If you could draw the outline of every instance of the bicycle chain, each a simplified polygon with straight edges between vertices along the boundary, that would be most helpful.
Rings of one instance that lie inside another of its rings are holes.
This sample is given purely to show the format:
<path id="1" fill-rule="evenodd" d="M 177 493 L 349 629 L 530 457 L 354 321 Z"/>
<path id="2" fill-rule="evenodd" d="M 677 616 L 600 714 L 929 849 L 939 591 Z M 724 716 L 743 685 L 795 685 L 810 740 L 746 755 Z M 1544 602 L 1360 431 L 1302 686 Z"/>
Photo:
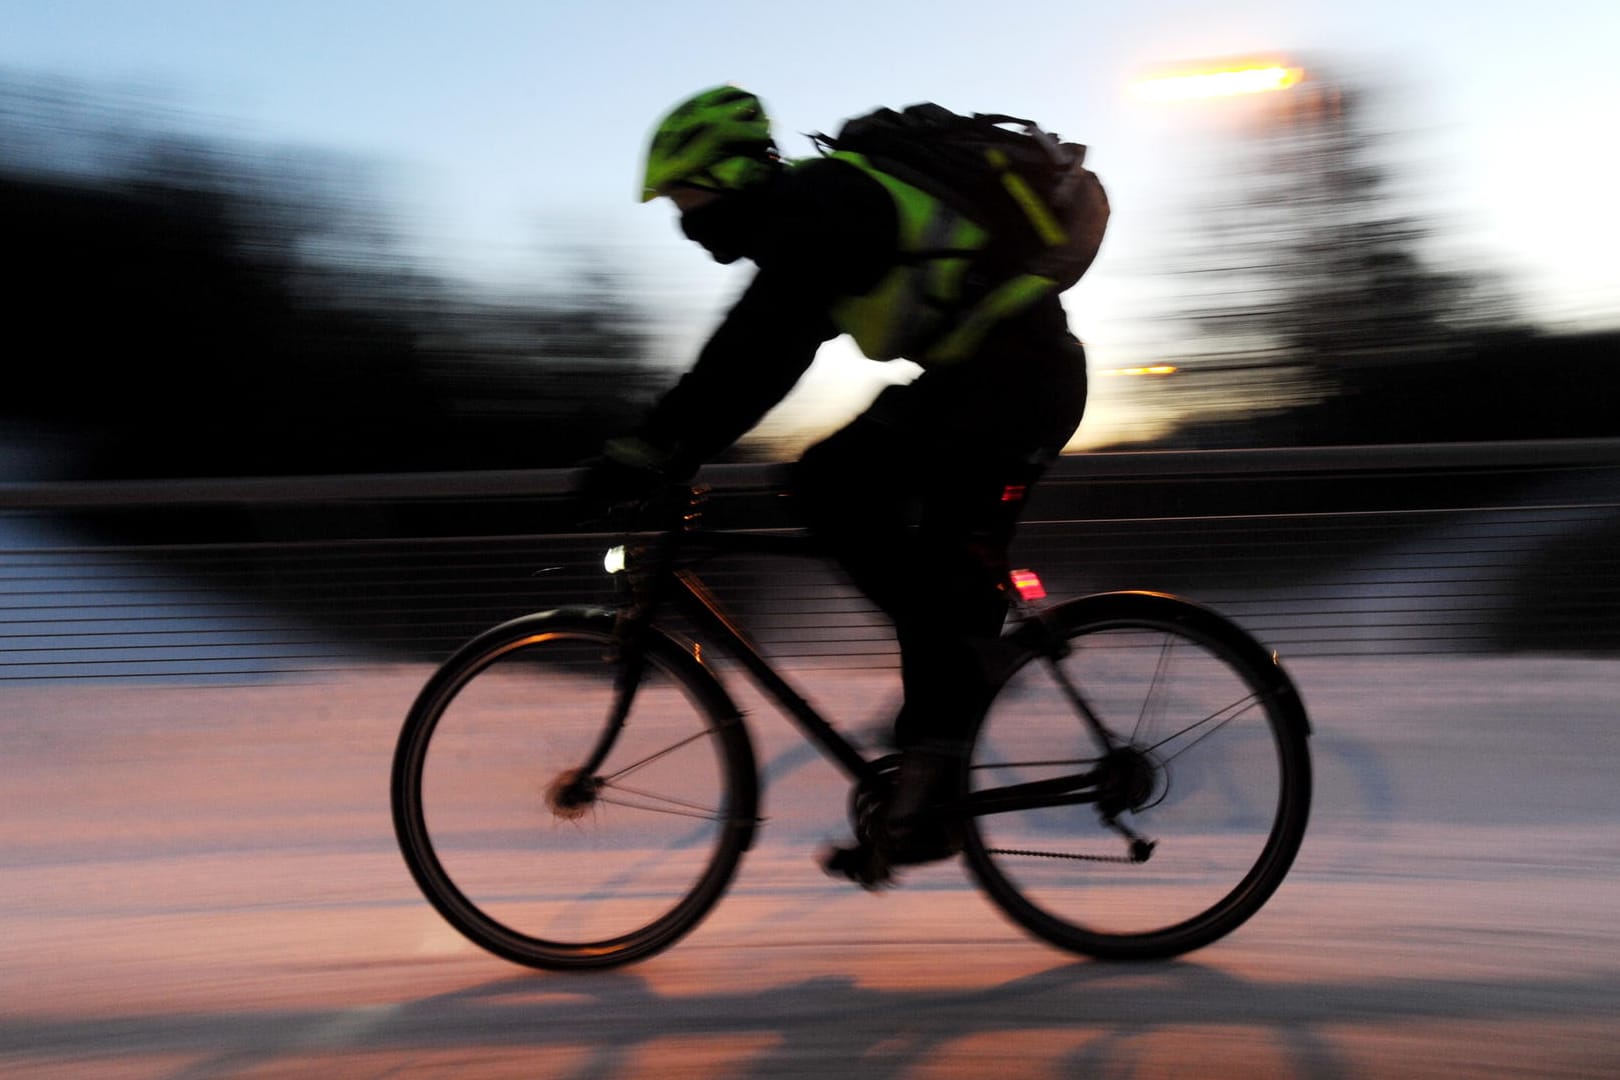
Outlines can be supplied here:
<path id="1" fill-rule="evenodd" d="M 985 848 L 986 854 L 1036 857 L 1045 858 L 1132 864 L 1136 864 L 1140 861 L 1129 856 L 1110 856 L 1013 849 Z"/>

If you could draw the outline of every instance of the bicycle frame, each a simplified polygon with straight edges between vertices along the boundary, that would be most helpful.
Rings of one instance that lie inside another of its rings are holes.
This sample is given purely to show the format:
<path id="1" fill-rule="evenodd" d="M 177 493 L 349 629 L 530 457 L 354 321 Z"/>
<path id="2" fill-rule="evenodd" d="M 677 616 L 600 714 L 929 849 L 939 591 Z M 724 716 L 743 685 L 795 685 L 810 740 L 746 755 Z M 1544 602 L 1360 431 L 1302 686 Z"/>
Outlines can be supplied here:
<path id="1" fill-rule="evenodd" d="M 642 572 L 652 587 L 631 583 L 633 598 L 621 613 L 620 636 L 633 658 L 636 635 L 650 624 L 657 608 L 667 601 L 740 662 L 759 687 L 824 755 L 858 783 L 877 783 L 881 771 L 832 725 L 775 668 L 708 587 L 693 566 L 706 558 L 728 554 L 772 554 L 806 558 L 818 552 L 813 539 L 805 534 L 726 531 L 687 533 L 676 531 L 656 536 L 650 556 L 651 568 Z M 959 809 L 971 816 L 1042 807 L 1096 803 L 1106 799 L 1112 772 L 1101 764 L 1081 773 L 969 794 Z M 1047 656 L 1065 693 L 1103 744 L 1106 758 L 1118 745 L 1056 663 L 1043 622 L 1035 617 L 1020 624 L 1020 651 L 1033 645 Z M 621 687 L 613 720 L 592 758 L 580 771 L 588 776 L 606 756 L 633 698 L 641 667 L 633 660 L 626 667 L 626 685 Z"/>
<path id="2" fill-rule="evenodd" d="M 542 969 L 602 968 L 648 957 L 688 933 L 718 901 L 757 834 L 760 775 L 750 727 L 703 650 L 722 649 L 811 746 L 851 778 L 850 823 L 862 864 L 851 877 L 876 885 L 903 759 L 846 739 L 782 674 L 699 576 L 706 558 L 723 554 L 823 555 L 804 532 L 696 529 L 696 505 L 681 494 L 638 532 L 602 542 L 634 545 L 635 557 L 618 568 L 619 602 L 538 611 L 503 622 L 472 638 L 436 668 L 412 705 L 396 745 L 390 790 L 396 836 L 415 881 L 452 926 L 494 954 Z M 986 674 L 987 705 L 964 768 L 952 777 L 956 800 L 926 811 L 955 832 L 965 864 L 985 895 L 1028 932 L 1069 951 L 1102 958 L 1149 959 L 1182 954 L 1223 937 L 1258 911 L 1281 882 L 1300 846 L 1310 801 L 1309 724 L 1297 691 L 1270 651 L 1220 614 L 1174 595 L 1120 590 L 1037 607 L 1021 600 L 1001 640 L 973 645 Z M 1236 735 L 1184 766 L 1190 779 L 1171 800 L 1170 763 L 1258 706 Z M 1161 869 L 1146 877 L 1120 867 L 1077 875 L 1064 863 L 1139 864 L 1154 858 Z M 690 643 L 659 625 L 665 612 L 682 612 L 696 630 Z M 556 737 L 519 730 L 557 709 Z M 1141 906 L 1137 890 L 1152 890 L 1155 902 Z"/>
<path id="3" fill-rule="evenodd" d="M 875 766 L 807 701 L 773 666 L 707 586 L 692 565 L 672 565 L 665 574 L 674 594 L 647 604 L 644 617 L 649 619 L 658 600 L 664 598 L 741 663 L 759 688 L 795 723 L 799 730 L 854 781 L 873 780 L 878 775 Z M 702 534 L 701 542 L 686 536 L 676 543 L 701 543 L 709 551 L 687 561 L 694 562 L 713 554 L 776 554 L 803 557 L 815 554 L 814 540 L 803 534 L 714 532 Z"/>

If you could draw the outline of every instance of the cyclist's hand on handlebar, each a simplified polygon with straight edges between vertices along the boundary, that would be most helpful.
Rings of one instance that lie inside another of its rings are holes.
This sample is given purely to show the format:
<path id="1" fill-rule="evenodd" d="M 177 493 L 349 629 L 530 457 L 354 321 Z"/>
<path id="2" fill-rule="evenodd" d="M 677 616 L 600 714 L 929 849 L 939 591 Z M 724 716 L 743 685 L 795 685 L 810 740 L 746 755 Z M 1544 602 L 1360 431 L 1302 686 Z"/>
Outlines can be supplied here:
<path id="1" fill-rule="evenodd" d="M 656 473 L 604 457 L 596 457 L 583 462 L 583 475 L 574 493 L 578 504 L 576 515 L 584 522 L 603 521 L 620 516 L 618 512 L 634 507 L 648 500 L 663 486 L 662 478 Z"/>
<path id="2" fill-rule="evenodd" d="M 635 517 L 637 510 L 667 491 L 679 478 L 668 472 L 655 449 L 635 438 L 610 439 L 601 454 L 582 463 L 584 472 L 575 494 L 579 502 L 578 515 L 582 522 L 620 524 Z"/>

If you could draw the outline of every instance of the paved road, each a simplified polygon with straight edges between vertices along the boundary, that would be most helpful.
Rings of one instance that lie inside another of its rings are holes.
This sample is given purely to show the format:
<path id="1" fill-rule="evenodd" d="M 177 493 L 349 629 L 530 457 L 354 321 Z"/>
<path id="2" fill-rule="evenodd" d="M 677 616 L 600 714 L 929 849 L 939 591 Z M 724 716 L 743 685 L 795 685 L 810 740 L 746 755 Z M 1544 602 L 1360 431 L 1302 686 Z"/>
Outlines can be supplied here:
<path id="1" fill-rule="evenodd" d="M 905 889 L 875 898 L 822 877 L 809 854 L 841 831 L 842 793 L 834 770 L 798 749 L 775 717 L 759 716 L 773 815 L 730 896 L 694 935 L 665 955 L 624 971 L 580 977 L 534 974 L 475 951 L 447 929 L 416 892 L 393 846 L 387 811 L 387 765 L 396 724 L 425 673 L 417 668 L 371 668 L 323 683 L 271 681 L 247 686 L 0 684 L 0 1074 L 30 1077 L 841 1077 L 1588 1077 L 1620 1073 L 1620 941 L 1620 794 L 1620 662 L 1548 658 L 1303 660 L 1291 666 L 1317 721 L 1318 798 L 1312 828 L 1294 874 L 1264 912 L 1230 939 L 1171 965 L 1117 966 L 1076 960 L 1022 936 L 972 891 L 955 865 L 915 873 Z M 875 720 L 894 694 L 883 676 L 804 672 L 803 685 L 834 713 Z"/>

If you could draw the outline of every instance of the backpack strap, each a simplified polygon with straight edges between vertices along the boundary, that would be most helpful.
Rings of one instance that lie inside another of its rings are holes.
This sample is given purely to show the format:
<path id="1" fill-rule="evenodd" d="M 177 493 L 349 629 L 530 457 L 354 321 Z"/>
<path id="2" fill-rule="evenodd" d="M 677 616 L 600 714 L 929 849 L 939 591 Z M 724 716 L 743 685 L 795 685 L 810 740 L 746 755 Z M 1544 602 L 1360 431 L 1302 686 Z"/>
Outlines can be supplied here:
<path id="1" fill-rule="evenodd" d="M 923 358 L 930 362 L 943 365 L 958 363 L 974 355 L 991 329 L 1004 320 L 1028 308 L 1042 298 L 1060 291 L 1058 282 L 1050 278 L 1034 274 L 1021 274 L 999 285 L 963 315 L 952 329 L 926 349 Z"/>
<path id="2" fill-rule="evenodd" d="M 1049 247 L 1058 247 L 1067 243 L 1069 239 L 1067 232 L 1043 202 L 1020 175 L 1012 169 L 1005 153 L 997 148 L 990 148 L 985 151 L 986 159 L 995 170 L 1004 189 L 1024 213 L 1037 237 Z"/>

